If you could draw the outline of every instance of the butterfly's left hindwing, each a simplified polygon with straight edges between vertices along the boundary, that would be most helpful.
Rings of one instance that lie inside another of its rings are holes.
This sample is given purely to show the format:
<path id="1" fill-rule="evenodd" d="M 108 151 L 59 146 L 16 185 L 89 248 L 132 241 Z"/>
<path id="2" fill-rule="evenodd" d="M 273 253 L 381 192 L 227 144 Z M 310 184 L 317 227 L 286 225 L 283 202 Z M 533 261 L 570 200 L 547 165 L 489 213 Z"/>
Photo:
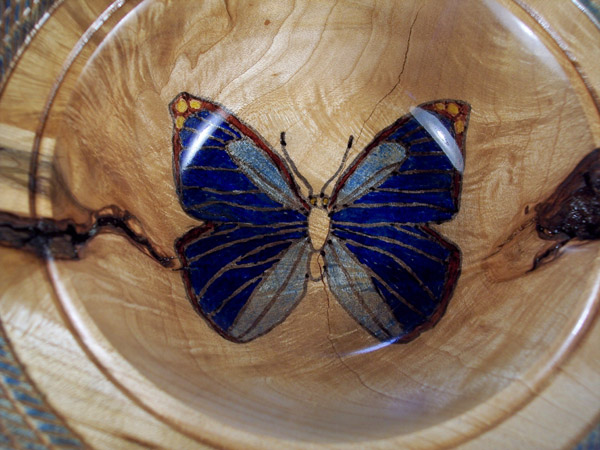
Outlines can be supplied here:
<path id="1" fill-rule="evenodd" d="M 182 237 L 176 245 L 183 267 L 185 284 L 195 307 L 212 325 L 220 334 L 235 342 L 247 342 L 267 332 L 286 318 L 304 294 L 310 249 L 308 242 L 307 228 L 305 224 L 273 226 L 261 226 L 226 224 L 209 224 L 192 230 Z"/>
<path id="2" fill-rule="evenodd" d="M 188 214 L 207 223 L 190 231 L 177 241 L 176 248 L 181 261 L 184 281 L 192 304 L 222 336 L 236 342 L 247 342 L 267 332 L 286 318 L 305 293 L 310 247 L 307 218 L 310 207 L 301 196 L 287 166 L 255 132 L 221 107 L 209 101 L 182 92 L 171 104 L 170 108 L 174 123 L 174 175 L 180 202 Z"/>
<path id="3" fill-rule="evenodd" d="M 330 288 L 344 308 L 366 329 L 379 339 L 392 342 L 407 342 L 437 322 L 445 310 L 460 271 L 460 253 L 457 247 L 437 234 L 426 225 L 432 222 L 438 223 L 451 219 L 458 210 L 464 160 L 464 139 L 470 106 L 459 101 L 438 101 L 421 105 L 410 114 L 402 117 L 379 134 L 354 161 L 341 177 L 333 191 L 330 206 L 331 227 L 329 241 L 324 250 Z"/>

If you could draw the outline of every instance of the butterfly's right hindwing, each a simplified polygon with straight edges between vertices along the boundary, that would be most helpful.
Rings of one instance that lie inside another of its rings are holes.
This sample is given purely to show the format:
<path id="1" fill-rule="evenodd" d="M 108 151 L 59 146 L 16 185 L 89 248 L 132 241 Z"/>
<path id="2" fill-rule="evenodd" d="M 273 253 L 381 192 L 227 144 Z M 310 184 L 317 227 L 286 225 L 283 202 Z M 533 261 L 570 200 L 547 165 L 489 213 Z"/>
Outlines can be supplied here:
<path id="1" fill-rule="evenodd" d="M 333 226 L 329 243 L 324 250 L 327 267 L 328 283 L 333 293 L 352 317 L 378 339 L 391 342 L 407 342 L 435 324 L 444 312 L 453 290 L 460 271 L 460 252 L 455 246 L 424 226 L 383 224 L 366 227 L 337 224 Z M 344 273 L 343 278 L 338 275 Z"/>

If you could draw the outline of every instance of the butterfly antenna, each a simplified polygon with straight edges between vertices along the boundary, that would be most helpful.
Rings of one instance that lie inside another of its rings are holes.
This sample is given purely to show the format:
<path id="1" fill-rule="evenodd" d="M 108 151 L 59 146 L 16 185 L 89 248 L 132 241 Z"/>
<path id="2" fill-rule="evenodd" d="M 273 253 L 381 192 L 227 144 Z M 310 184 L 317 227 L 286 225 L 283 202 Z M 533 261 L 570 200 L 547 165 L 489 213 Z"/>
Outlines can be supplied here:
<path id="1" fill-rule="evenodd" d="M 324 193 L 329 184 L 337 177 L 345 165 L 347 159 L 352 146 L 354 140 L 354 136 L 350 135 L 346 149 L 341 162 L 338 168 L 334 174 L 329 178 L 323 186 L 321 192 L 322 193 Z"/>
<path id="2" fill-rule="evenodd" d="M 310 198 L 313 194 L 313 190 L 312 187 L 308 181 L 298 170 L 286 149 L 287 144 L 285 138 L 285 133 L 283 130 L 280 135 L 280 142 L 285 159 L 291 168 L 296 178 L 300 180 L 304 184 L 308 191 L 308 195 Z"/>

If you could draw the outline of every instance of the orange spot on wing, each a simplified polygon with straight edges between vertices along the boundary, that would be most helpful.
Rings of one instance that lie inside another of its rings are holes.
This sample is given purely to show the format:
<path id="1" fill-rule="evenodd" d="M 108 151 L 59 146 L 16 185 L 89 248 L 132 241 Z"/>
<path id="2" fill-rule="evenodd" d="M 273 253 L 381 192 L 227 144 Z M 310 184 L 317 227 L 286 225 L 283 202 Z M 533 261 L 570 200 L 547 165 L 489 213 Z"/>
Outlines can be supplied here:
<path id="1" fill-rule="evenodd" d="M 455 103 L 449 103 L 447 107 L 447 111 L 453 116 L 457 115 L 459 112 L 459 108 L 457 104 Z"/>
<path id="2" fill-rule="evenodd" d="M 460 134 L 464 131 L 464 121 L 460 120 L 457 120 L 454 124 L 455 133 Z"/>
<path id="3" fill-rule="evenodd" d="M 187 110 L 188 106 L 187 102 L 186 102 L 183 98 L 179 100 L 176 105 L 176 108 L 179 113 L 183 113 Z"/>

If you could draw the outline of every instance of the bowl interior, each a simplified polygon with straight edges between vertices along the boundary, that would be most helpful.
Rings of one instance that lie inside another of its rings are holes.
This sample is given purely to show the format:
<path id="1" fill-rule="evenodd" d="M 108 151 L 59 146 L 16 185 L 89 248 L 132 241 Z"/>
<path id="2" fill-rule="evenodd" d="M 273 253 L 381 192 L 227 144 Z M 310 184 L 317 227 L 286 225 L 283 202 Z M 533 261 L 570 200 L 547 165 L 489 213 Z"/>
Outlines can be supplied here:
<path id="1" fill-rule="evenodd" d="M 312 441 L 359 441 L 407 434 L 441 424 L 482 404 L 517 381 L 527 383 L 540 374 L 582 317 L 593 288 L 593 271 L 583 273 L 580 267 L 595 267 L 596 248 L 584 245 L 535 271 L 498 279 L 484 263 L 507 237 L 534 216 L 524 209 L 544 199 L 594 145 L 585 103 L 591 100 L 576 87 L 576 75 L 564 56 L 521 10 L 493 1 L 466 0 L 449 2 L 328 3 L 262 2 L 228 5 L 216 2 L 142 2 L 107 36 L 78 78 L 56 133 L 55 161 L 58 168 L 53 208 L 58 217 L 83 217 L 82 212 L 117 205 L 135 216 L 141 230 L 163 254 L 175 255 L 174 240 L 201 223 L 183 213 L 173 182 L 171 100 L 184 91 L 221 103 L 256 130 L 277 149 L 280 131 L 285 131 L 290 158 L 317 192 L 340 165 L 349 135 L 356 136 L 350 160 L 384 128 L 418 104 L 441 98 L 467 101 L 472 108 L 466 143 L 466 161 L 459 214 L 450 222 L 433 227 L 461 249 L 463 269 L 447 311 L 437 326 L 408 344 L 383 346 L 350 318 L 323 282 L 309 282 L 306 295 L 288 319 L 264 336 L 242 345 L 223 339 L 192 309 L 179 271 L 164 268 L 116 235 L 104 234 L 93 240 L 80 261 L 53 262 L 53 276 L 66 310 L 91 351 L 111 375 L 157 414 L 198 434 L 206 433 L 206 418 L 245 432 Z M 136 371 L 134 383 L 126 370 Z"/>

